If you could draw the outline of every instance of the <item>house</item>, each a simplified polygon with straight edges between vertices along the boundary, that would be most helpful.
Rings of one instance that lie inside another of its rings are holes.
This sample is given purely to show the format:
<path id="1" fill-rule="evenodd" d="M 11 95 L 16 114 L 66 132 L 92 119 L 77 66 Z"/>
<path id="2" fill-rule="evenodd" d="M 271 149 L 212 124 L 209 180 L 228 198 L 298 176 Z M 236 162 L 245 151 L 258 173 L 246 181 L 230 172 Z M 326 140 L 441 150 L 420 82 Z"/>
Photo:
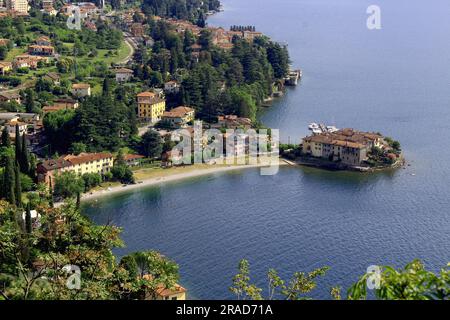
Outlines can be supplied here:
<path id="1" fill-rule="evenodd" d="M 57 15 L 58 11 L 55 9 L 54 8 L 53 4 L 53 0 L 42 0 L 42 11 L 47 14 L 53 16 Z"/>
<path id="2" fill-rule="evenodd" d="M 4 75 L 12 71 L 12 63 L 10 62 L 4 61 L 0 61 L 0 74 L 3 75 Z"/>
<path id="3" fill-rule="evenodd" d="M 139 119 L 147 121 L 154 123 L 160 121 L 162 116 L 165 111 L 166 105 L 166 101 L 158 96 L 158 95 L 152 92 L 143 92 L 137 95 L 138 111 L 138 115 Z"/>
<path id="4" fill-rule="evenodd" d="M 149 48 L 153 47 L 154 43 L 155 43 L 153 38 L 149 36 L 145 35 L 143 37 L 144 45 Z"/>
<path id="5" fill-rule="evenodd" d="M 313 157 L 325 159 L 330 161 L 339 162 L 345 165 L 358 166 L 368 159 L 368 154 L 371 149 L 382 145 L 383 141 L 383 137 L 378 134 L 365 132 L 361 132 L 351 129 L 344 129 L 331 133 L 327 132 L 303 138 L 302 151 L 305 154 Z"/>
<path id="6" fill-rule="evenodd" d="M 195 118 L 195 110 L 191 108 L 184 106 L 180 106 L 176 108 L 175 108 L 168 112 L 164 112 L 162 119 L 163 122 L 173 128 L 186 128 L 190 122 L 192 122 Z"/>
<path id="7" fill-rule="evenodd" d="M 68 98 L 61 98 L 54 101 L 54 106 L 61 106 L 66 109 L 76 109 L 80 106 L 79 105 L 78 101 Z"/>
<path id="8" fill-rule="evenodd" d="M 60 84 L 60 80 L 61 78 L 60 74 L 59 74 L 55 72 L 48 72 L 43 78 L 51 82 L 56 85 L 58 85 Z"/>
<path id="9" fill-rule="evenodd" d="M 144 36 L 145 30 L 144 26 L 140 23 L 133 23 L 130 28 L 131 32 L 134 37 L 140 37 Z"/>
<path id="10" fill-rule="evenodd" d="M 97 31 L 97 27 L 96 27 L 95 23 L 94 23 L 90 21 L 85 21 L 84 23 L 84 27 L 90 30 L 95 32 Z"/>
<path id="11" fill-rule="evenodd" d="M 6 46 L 8 45 L 10 40 L 8 39 L 0 38 L 0 46 Z"/>
<path id="12" fill-rule="evenodd" d="M 40 117 L 39 114 L 31 113 L 17 113 L 9 112 L 3 113 L 4 112 L 0 113 L 0 124 L 2 123 L 6 123 L 12 121 L 21 121 L 30 124 L 32 124 L 40 121 Z"/>
<path id="13" fill-rule="evenodd" d="M 112 169 L 114 162 L 113 154 L 108 153 L 82 153 L 79 155 L 66 155 L 56 159 L 52 159 L 44 161 L 38 164 L 37 168 L 38 180 L 41 183 L 54 186 L 54 181 L 55 177 L 63 172 L 74 172 L 80 176 L 86 173 L 106 174 L 108 172 Z"/>
<path id="14" fill-rule="evenodd" d="M 51 46 L 52 44 L 52 43 L 49 37 L 45 36 L 41 36 L 36 39 L 35 44 L 39 46 Z"/>
<path id="15" fill-rule="evenodd" d="M 183 287 L 178 284 L 174 284 L 173 288 L 167 288 L 165 285 L 161 284 L 156 287 L 156 292 L 152 293 L 150 292 L 146 292 L 144 299 L 145 300 L 186 300 L 186 294 L 187 290 Z M 146 279 L 152 279 L 152 275 L 144 275 L 143 278 Z"/>
<path id="16" fill-rule="evenodd" d="M 30 54 L 34 55 L 47 56 L 53 56 L 55 51 L 53 46 L 45 45 L 30 45 L 28 48 L 29 55 Z"/>
<path id="17" fill-rule="evenodd" d="M 115 71 L 116 77 L 116 81 L 119 82 L 125 82 L 129 81 L 132 77 L 134 73 L 133 70 L 125 68 L 120 68 L 116 70 Z"/>
<path id="18" fill-rule="evenodd" d="M 85 83 L 76 83 L 78 84 L 73 84 L 72 87 L 71 92 L 74 97 L 81 98 L 92 95 L 91 94 L 91 88 L 89 84 Z"/>
<path id="19" fill-rule="evenodd" d="M 177 93 L 180 91 L 180 87 L 181 87 L 177 81 L 168 81 L 170 82 L 166 82 L 164 86 L 164 90 L 165 92 L 170 94 Z"/>
<path id="20" fill-rule="evenodd" d="M 5 125 L 11 138 L 15 138 L 16 134 L 16 126 L 18 127 L 19 131 L 19 135 L 21 136 L 27 132 L 28 124 L 15 119 L 10 121 Z"/>
<path id="21" fill-rule="evenodd" d="M 143 155 L 133 154 L 128 154 L 123 156 L 124 160 L 127 165 L 127 166 L 132 167 L 138 166 L 140 165 L 142 160 L 145 158 Z"/>
<path id="22" fill-rule="evenodd" d="M 52 106 L 45 106 L 42 108 L 42 112 L 45 114 L 55 112 L 62 110 L 66 110 L 66 108 L 62 106 L 58 106 L 54 105 Z"/>
<path id="23" fill-rule="evenodd" d="M 8 10 L 23 14 L 28 14 L 29 6 L 28 1 L 26 0 L 5 0 L 4 3 L 6 7 Z"/>
<path id="24" fill-rule="evenodd" d="M 218 116 L 218 125 L 223 128 L 231 129 L 235 129 L 242 128 L 246 130 L 250 129 L 252 127 L 252 123 L 251 119 L 247 118 L 242 118 L 235 115 L 224 115 L 222 116 Z"/>
<path id="25" fill-rule="evenodd" d="M 21 102 L 21 98 L 19 94 L 17 93 L 12 93 L 2 92 L 4 93 L 0 93 L 0 102 L 5 102 L 9 103 L 13 101 L 17 102 L 19 105 Z"/>

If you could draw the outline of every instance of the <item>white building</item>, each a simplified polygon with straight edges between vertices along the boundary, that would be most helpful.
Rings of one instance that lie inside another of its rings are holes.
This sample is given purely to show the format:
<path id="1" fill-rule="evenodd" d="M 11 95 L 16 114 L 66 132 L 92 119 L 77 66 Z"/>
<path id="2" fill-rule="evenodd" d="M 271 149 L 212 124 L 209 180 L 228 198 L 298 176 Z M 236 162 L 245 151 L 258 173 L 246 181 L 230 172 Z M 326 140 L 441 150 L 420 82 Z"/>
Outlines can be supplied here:
<path id="1" fill-rule="evenodd" d="M 120 68 L 115 71 L 116 73 L 116 81 L 119 82 L 126 82 L 128 81 L 132 78 L 133 74 L 133 70 L 132 70 L 125 68 Z"/>
<path id="2" fill-rule="evenodd" d="M 83 83 L 77 83 L 79 84 L 74 84 L 72 85 L 72 89 L 71 91 L 72 95 L 78 98 L 86 97 L 91 95 L 91 88 L 89 84 Z"/>

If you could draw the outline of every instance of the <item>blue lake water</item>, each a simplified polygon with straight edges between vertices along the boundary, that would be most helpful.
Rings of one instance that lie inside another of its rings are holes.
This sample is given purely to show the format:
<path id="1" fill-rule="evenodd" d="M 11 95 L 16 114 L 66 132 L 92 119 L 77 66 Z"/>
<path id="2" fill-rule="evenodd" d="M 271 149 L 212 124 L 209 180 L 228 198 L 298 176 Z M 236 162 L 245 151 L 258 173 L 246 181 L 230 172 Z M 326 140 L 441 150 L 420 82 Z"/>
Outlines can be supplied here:
<path id="1" fill-rule="evenodd" d="M 332 268 L 312 296 L 328 299 L 330 286 L 339 285 L 346 288 L 372 264 L 401 266 L 416 258 L 422 259 L 431 270 L 438 270 L 450 261 L 450 56 L 450 2 L 443 0 L 428 1 L 384 0 L 373 1 L 357 0 L 223 0 L 225 11 L 210 18 L 209 23 L 216 26 L 253 25 L 277 41 L 288 43 L 293 64 L 303 69 L 304 77 L 300 86 L 294 88 L 261 115 L 261 121 L 274 128 L 279 128 L 284 141 L 298 142 L 307 132 L 308 122 L 318 122 L 381 132 L 401 141 L 411 167 L 394 171 L 368 175 L 303 168 L 283 167 L 277 176 L 260 176 L 257 169 L 215 175 L 151 188 L 141 191 L 103 199 L 94 205 L 86 204 L 83 211 L 97 223 L 111 222 L 124 228 L 123 238 L 128 247 L 114 251 L 119 256 L 138 250 L 157 249 L 180 264 L 182 284 L 189 289 L 189 297 L 200 299 L 233 298 L 228 289 L 240 258 L 249 259 L 254 282 L 266 288 L 266 273 L 269 268 L 277 268 L 285 279 L 296 271 L 306 271 L 326 265 Z M 366 8 L 375 2 L 381 7 L 382 30 L 366 29 Z"/>

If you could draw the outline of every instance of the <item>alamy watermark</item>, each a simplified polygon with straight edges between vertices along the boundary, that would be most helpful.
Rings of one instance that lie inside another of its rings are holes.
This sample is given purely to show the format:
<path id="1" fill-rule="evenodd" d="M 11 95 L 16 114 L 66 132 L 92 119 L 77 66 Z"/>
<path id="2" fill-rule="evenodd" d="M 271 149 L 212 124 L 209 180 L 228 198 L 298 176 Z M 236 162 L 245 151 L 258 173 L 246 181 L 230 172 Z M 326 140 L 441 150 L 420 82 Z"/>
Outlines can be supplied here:
<path id="1" fill-rule="evenodd" d="M 67 24 L 68 29 L 75 30 L 81 30 L 81 14 L 80 7 L 78 6 L 71 6 L 67 9 L 70 10 L 70 14 L 67 19 L 66 26 Z"/>
<path id="2" fill-rule="evenodd" d="M 371 5 L 367 8 L 366 12 L 369 16 L 367 19 L 366 24 L 368 29 L 371 30 L 379 30 L 382 28 L 381 21 L 381 8 L 377 5 Z"/>
<path id="3" fill-rule="evenodd" d="M 377 290 L 381 288 L 381 284 L 382 270 L 380 266 L 372 265 L 367 268 L 367 277 L 366 284 L 368 289 L 371 290 Z"/>
<path id="4" fill-rule="evenodd" d="M 202 121 L 194 121 L 193 130 L 183 129 L 176 130 L 171 133 L 171 140 L 178 143 L 170 152 L 170 160 L 175 165 L 207 164 L 212 165 L 252 165 L 261 167 L 261 175 L 274 175 L 278 173 L 279 169 L 279 129 L 249 129 L 245 131 L 241 129 L 229 129 L 222 131 L 213 128 L 211 129 L 203 130 Z"/>
<path id="5" fill-rule="evenodd" d="M 76 265 L 67 265 L 62 268 L 63 272 L 64 270 L 68 275 L 68 277 L 66 281 L 66 287 L 71 290 L 80 290 L 81 288 L 81 272 L 80 268 Z"/>

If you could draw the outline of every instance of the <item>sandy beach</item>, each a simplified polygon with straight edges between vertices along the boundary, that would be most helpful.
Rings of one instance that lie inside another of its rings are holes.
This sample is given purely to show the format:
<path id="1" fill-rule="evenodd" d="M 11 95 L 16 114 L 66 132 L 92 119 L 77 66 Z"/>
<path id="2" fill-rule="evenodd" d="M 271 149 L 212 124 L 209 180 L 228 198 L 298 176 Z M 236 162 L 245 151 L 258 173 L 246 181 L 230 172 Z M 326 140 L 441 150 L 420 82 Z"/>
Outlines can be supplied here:
<path id="1" fill-rule="evenodd" d="M 259 164 L 255 165 L 241 165 L 219 166 L 212 166 L 211 168 L 201 169 L 183 173 L 176 173 L 159 177 L 155 177 L 138 181 L 133 185 L 123 186 L 123 185 L 111 187 L 106 190 L 100 190 L 91 192 L 83 195 L 81 199 L 83 201 L 95 200 L 102 197 L 109 196 L 121 193 L 133 191 L 165 183 L 178 181 L 186 179 L 219 173 L 256 168 L 260 168 L 267 167 L 267 164 Z M 280 159 L 279 165 L 282 166 L 290 164 L 284 160 Z"/>

